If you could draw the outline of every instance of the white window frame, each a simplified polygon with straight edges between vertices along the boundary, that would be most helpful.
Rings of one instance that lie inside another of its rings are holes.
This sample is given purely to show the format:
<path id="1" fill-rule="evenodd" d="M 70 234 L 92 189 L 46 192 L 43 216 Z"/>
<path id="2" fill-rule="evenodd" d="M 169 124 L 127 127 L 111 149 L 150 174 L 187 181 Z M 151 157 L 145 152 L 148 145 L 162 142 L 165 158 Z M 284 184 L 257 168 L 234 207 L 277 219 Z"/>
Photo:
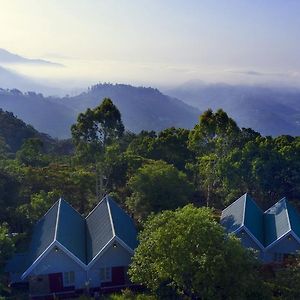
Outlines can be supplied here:
<path id="1" fill-rule="evenodd" d="M 71 286 L 75 285 L 75 273 L 74 271 L 71 271 L 67 272 L 63 272 L 63 285 L 66 286 Z"/>
<path id="2" fill-rule="evenodd" d="M 100 270 L 100 281 L 103 282 L 111 282 L 112 280 L 112 268 L 110 267 L 101 267 Z"/>

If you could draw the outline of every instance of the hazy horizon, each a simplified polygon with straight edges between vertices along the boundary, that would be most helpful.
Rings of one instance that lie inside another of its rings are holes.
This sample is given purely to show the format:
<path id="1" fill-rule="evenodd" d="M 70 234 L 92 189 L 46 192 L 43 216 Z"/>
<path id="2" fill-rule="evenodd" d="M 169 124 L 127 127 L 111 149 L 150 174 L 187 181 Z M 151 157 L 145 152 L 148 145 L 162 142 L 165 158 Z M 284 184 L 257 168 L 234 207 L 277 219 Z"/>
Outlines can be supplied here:
<path id="1" fill-rule="evenodd" d="M 300 44 L 299 33 L 300 19 L 297 15 L 300 11 L 300 1 L 249 1 L 237 0 L 221 1 L 211 0 L 182 2 L 178 1 L 99 1 L 93 0 L 61 1 L 12 0 L 2 3 L 0 14 L 3 25 L 0 29 L 1 39 L 0 47 L 18 55 L 33 59 L 42 59 L 65 65 L 63 67 L 0 63 L 4 67 L 39 81 L 60 87 L 82 87 L 99 82 L 123 82 L 137 85 L 174 86 L 191 81 L 202 81 L 207 83 L 254 84 L 265 84 L 279 86 L 300 86 L 300 65 L 299 56 Z"/>

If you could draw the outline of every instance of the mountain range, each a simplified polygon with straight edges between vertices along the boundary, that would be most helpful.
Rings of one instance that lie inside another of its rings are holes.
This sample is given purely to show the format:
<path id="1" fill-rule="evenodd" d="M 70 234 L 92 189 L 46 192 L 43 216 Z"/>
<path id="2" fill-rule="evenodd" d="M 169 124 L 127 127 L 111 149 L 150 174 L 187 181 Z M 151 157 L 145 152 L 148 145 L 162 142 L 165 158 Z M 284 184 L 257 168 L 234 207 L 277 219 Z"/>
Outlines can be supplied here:
<path id="1" fill-rule="evenodd" d="M 79 113 L 85 111 L 88 107 L 92 108 L 100 104 L 103 98 L 110 97 L 121 112 L 123 121 L 127 130 L 138 132 L 142 130 L 153 130 L 158 131 L 171 126 L 192 128 L 197 121 L 200 111 L 175 98 L 170 97 L 163 94 L 156 89 L 119 84 L 98 84 L 90 88 L 85 92 L 73 97 L 44 97 L 43 95 L 32 92 L 23 93 L 17 89 L 8 90 L 0 89 L 0 107 L 4 110 L 12 112 L 19 118 L 35 127 L 39 131 L 47 133 L 53 137 L 62 138 L 70 138 L 70 126 L 75 123 Z"/>
<path id="2" fill-rule="evenodd" d="M 64 66 L 61 64 L 57 63 L 41 59 L 32 59 L 21 56 L 10 52 L 5 49 L 1 48 L 0 49 L 0 63 L 9 64 L 35 64 L 39 65 L 56 66 Z"/>
<path id="3" fill-rule="evenodd" d="M 206 110 L 210 108 L 214 110 L 221 108 L 227 112 L 238 124 L 241 127 L 250 127 L 264 135 L 270 135 L 275 136 L 285 134 L 300 136 L 300 89 L 256 86 L 217 84 L 188 83 L 176 88 L 164 91 L 171 96 L 183 99 L 186 103 L 195 107 L 202 111 Z"/>

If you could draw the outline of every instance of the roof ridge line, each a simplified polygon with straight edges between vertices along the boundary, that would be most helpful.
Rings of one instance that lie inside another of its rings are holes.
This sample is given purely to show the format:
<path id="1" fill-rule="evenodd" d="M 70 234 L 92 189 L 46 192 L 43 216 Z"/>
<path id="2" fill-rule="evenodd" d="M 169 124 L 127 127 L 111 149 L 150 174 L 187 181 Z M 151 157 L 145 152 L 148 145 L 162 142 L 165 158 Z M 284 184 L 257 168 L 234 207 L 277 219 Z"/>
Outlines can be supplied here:
<path id="1" fill-rule="evenodd" d="M 113 237 L 117 236 L 116 235 L 115 231 L 114 224 L 112 217 L 111 211 L 110 204 L 107 197 L 105 197 L 106 199 L 107 206 L 109 215 L 110 221 L 112 228 Z"/>
<path id="2" fill-rule="evenodd" d="M 85 218 L 86 220 L 96 209 L 106 198 L 106 196 L 102 198 L 100 202 L 98 202 L 98 203 L 89 213 Z"/>
<path id="3" fill-rule="evenodd" d="M 56 221 L 55 227 L 54 240 L 52 241 L 57 241 L 57 233 L 59 218 L 60 212 L 61 202 L 62 198 L 59 199 L 59 200 L 57 212 Z"/>
<path id="4" fill-rule="evenodd" d="M 54 203 L 47 211 L 44 215 L 40 218 L 39 219 L 35 224 L 34 226 L 40 222 L 51 210 L 56 204 L 58 202 L 59 202 L 60 199 L 58 199 L 58 200 L 54 202 Z"/>
<path id="5" fill-rule="evenodd" d="M 244 201 L 243 216 L 242 222 L 241 226 L 245 226 L 245 217 L 246 211 L 247 197 L 247 193 L 246 193 L 242 196 L 245 198 Z"/>
<path id="6" fill-rule="evenodd" d="M 265 209 L 264 213 L 268 213 L 266 212 L 271 209 L 273 207 L 278 203 L 283 200 L 287 198 L 285 197 L 284 197 L 279 200 L 266 210 Z"/>
<path id="7" fill-rule="evenodd" d="M 287 217 L 289 227 L 292 232 L 292 227 L 290 221 L 289 213 L 288 210 L 287 201 L 285 197 L 282 199 L 285 199 L 284 203 L 285 205 Z"/>
<path id="8" fill-rule="evenodd" d="M 241 198 L 246 194 L 248 193 L 246 193 L 244 194 L 234 201 L 229 205 L 222 210 L 222 214 L 223 212 L 224 211 L 225 211 L 230 207 L 237 201 Z"/>

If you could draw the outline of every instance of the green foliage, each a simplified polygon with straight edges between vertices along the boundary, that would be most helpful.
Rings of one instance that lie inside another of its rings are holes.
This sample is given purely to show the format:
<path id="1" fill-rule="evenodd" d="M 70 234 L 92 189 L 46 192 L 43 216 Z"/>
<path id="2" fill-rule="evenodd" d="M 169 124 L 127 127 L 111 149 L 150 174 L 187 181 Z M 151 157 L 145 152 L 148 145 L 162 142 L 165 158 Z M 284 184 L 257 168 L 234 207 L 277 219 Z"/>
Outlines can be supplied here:
<path id="1" fill-rule="evenodd" d="M 7 258 L 8 258 L 13 254 L 15 247 L 14 242 L 12 238 L 9 234 L 8 225 L 4 223 L 0 226 L 0 269 L 2 269 L 5 262 Z"/>
<path id="2" fill-rule="evenodd" d="M 48 164 L 43 156 L 44 151 L 43 147 L 44 147 L 43 143 L 40 139 L 36 138 L 32 138 L 25 141 L 20 150 L 16 153 L 16 157 L 20 163 L 22 163 L 26 165 L 27 166 L 36 166 L 34 167 L 41 166 Z"/>
<path id="3" fill-rule="evenodd" d="M 83 151 L 85 155 L 91 151 L 97 152 L 102 149 L 107 145 L 113 141 L 120 138 L 124 132 L 124 126 L 121 120 L 121 114 L 117 108 L 109 98 L 104 98 L 102 103 L 94 109 L 89 109 L 84 113 L 80 113 L 77 120 L 76 124 L 72 125 L 71 130 L 73 139 L 77 147 L 77 149 Z"/>
<path id="4" fill-rule="evenodd" d="M 296 299 L 300 299 L 300 258 L 298 253 L 296 258 L 291 259 L 283 266 L 275 270 L 275 277 L 270 278 L 268 281 L 270 287 L 271 287 L 273 294 L 276 298 L 274 299 L 286 299 L 291 300 Z"/>
<path id="5" fill-rule="evenodd" d="M 211 210 L 207 208 L 197 208 L 189 205 L 175 211 L 166 211 L 148 218 L 143 230 L 139 235 L 140 243 L 134 255 L 129 274 L 133 282 L 144 285 L 157 293 L 162 286 L 168 286 L 175 290 L 179 295 L 186 296 L 191 299 L 247 299 L 246 291 L 254 282 L 258 282 L 257 263 L 254 254 L 244 248 L 237 239 L 232 236 L 228 237 L 221 226 L 215 221 Z"/>
<path id="6" fill-rule="evenodd" d="M 167 209 L 173 209 L 185 205 L 189 201 L 193 191 L 192 185 L 189 182 L 186 175 L 182 172 L 177 170 L 174 166 L 168 164 L 162 161 L 154 161 L 144 165 L 136 171 L 135 175 L 131 177 L 128 183 L 128 187 L 132 192 L 131 196 L 127 199 L 127 204 L 131 211 L 138 217 L 143 218 L 151 212 L 158 212 Z"/>

